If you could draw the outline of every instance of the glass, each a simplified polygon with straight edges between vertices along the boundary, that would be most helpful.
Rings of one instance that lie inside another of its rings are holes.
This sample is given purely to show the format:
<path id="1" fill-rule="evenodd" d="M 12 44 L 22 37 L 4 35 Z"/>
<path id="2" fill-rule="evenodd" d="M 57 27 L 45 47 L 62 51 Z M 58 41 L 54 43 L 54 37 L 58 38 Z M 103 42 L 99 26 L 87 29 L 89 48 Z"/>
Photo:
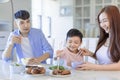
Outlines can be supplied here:
<path id="1" fill-rule="evenodd" d="M 77 68 L 77 66 L 83 64 L 83 61 L 75 61 L 71 63 L 71 65 L 73 69 Z"/>
<path id="2" fill-rule="evenodd" d="M 20 74 L 24 72 L 25 70 L 25 66 L 21 65 L 22 64 L 13 63 L 11 64 L 10 64 L 9 68 L 10 66 L 10 74 Z"/>
<path id="3" fill-rule="evenodd" d="M 102 4 L 102 0 L 95 0 L 95 3 L 98 4 Z"/>
<path id="4" fill-rule="evenodd" d="M 111 3 L 113 1 L 111 0 L 104 0 L 104 3 Z"/>
<path id="5" fill-rule="evenodd" d="M 53 65 L 56 66 L 57 64 L 59 64 L 60 66 L 67 66 L 66 61 L 63 59 L 60 58 L 58 62 L 57 57 L 55 57 L 53 58 Z M 59 62 L 59 63 L 58 63 Z"/>
<path id="6" fill-rule="evenodd" d="M 77 7 L 75 13 L 76 15 L 74 16 L 78 17 L 82 17 L 82 8 L 81 7 Z"/>
<path id="7" fill-rule="evenodd" d="M 102 8 L 102 5 L 98 6 L 96 6 L 95 13 L 96 17 Z"/>
<path id="8" fill-rule="evenodd" d="M 80 29 L 82 27 L 82 23 L 81 19 L 77 19 L 76 18 L 74 27 L 78 29 Z"/>
<path id="9" fill-rule="evenodd" d="M 82 5 L 82 0 L 76 0 L 75 5 L 77 6 Z"/>
<path id="10" fill-rule="evenodd" d="M 117 1 L 120 5 L 120 0 L 118 0 Z"/>
<path id="11" fill-rule="evenodd" d="M 84 0 L 84 5 L 90 5 L 90 0 Z"/>
<path id="12" fill-rule="evenodd" d="M 90 7 L 84 7 L 84 17 L 90 17 Z"/>
<path id="13" fill-rule="evenodd" d="M 9 80 L 10 78 L 10 69 L 9 68 L 10 62 L 2 62 L 2 72 L 5 79 Z"/>

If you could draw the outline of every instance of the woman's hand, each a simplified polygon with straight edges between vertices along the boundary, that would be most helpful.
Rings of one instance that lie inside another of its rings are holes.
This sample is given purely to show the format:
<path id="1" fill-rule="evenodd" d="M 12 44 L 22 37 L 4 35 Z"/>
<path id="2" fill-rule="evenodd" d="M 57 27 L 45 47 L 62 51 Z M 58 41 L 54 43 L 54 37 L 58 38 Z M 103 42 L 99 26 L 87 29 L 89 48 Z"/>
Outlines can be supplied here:
<path id="1" fill-rule="evenodd" d="M 92 56 L 94 54 L 92 52 L 85 48 L 80 48 L 80 54 L 82 54 L 84 56 Z"/>
<path id="2" fill-rule="evenodd" d="M 97 64 L 89 63 L 91 62 L 86 62 L 81 65 L 78 65 L 76 69 L 77 70 L 97 70 L 98 65 Z"/>

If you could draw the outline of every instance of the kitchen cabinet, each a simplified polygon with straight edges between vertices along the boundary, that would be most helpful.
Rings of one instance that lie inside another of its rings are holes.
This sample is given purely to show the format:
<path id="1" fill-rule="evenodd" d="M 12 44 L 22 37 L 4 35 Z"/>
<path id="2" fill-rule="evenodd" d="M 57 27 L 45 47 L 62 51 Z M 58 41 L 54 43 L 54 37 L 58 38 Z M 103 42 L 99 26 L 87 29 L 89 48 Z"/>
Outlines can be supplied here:
<path id="1" fill-rule="evenodd" d="M 1 21 L 0 19 L 0 60 L 1 58 L 2 52 L 4 51 L 8 37 L 10 33 L 12 30 L 9 22 L 5 21 Z"/>
<path id="2" fill-rule="evenodd" d="M 99 32 L 97 23 L 96 19 L 99 12 L 103 7 L 107 5 L 112 5 L 110 4 L 118 6 L 120 9 L 120 0 L 72 0 L 74 1 L 73 4 L 74 2 L 73 9 L 74 9 L 73 12 L 74 13 L 73 18 L 73 24 L 74 24 L 73 26 L 78 29 L 83 33 L 84 37 L 97 37 L 99 36 Z"/>

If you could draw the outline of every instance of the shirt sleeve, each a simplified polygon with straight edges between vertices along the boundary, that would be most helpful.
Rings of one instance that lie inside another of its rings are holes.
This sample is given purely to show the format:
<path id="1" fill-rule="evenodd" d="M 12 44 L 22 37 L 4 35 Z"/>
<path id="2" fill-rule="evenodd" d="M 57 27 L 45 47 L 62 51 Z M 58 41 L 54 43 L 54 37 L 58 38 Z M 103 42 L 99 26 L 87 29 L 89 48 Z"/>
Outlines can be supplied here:
<path id="1" fill-rule="evenodd" d="M 41 32 L 41 36 L 43 49 L 44 53 L 49 53 L 50 54 L 50 58 L 53 58 L 53 50 L 50 44 L 49 44 L 42 31 Z"/>

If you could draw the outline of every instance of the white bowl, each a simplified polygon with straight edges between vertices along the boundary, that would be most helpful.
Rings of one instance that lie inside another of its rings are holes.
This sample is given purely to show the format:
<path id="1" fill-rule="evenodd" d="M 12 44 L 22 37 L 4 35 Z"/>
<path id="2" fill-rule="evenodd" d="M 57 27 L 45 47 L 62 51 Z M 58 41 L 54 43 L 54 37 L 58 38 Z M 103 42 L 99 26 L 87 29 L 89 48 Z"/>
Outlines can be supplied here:
<path id="1" fill-rule="evenodd" d="M 22 58 L 21 61 L 23 65 L 27 65 L 29 60 L 32 58 Z"/>
<path id="2" fill-rule="evenodd" d="M 11 64 L 10 67 L 10 73 L 15 74 L 19 74 L 24 72 L 25 70 L 25 66 L 24 66 L 20 64 L 15 65 L 17 64 Z"/>

